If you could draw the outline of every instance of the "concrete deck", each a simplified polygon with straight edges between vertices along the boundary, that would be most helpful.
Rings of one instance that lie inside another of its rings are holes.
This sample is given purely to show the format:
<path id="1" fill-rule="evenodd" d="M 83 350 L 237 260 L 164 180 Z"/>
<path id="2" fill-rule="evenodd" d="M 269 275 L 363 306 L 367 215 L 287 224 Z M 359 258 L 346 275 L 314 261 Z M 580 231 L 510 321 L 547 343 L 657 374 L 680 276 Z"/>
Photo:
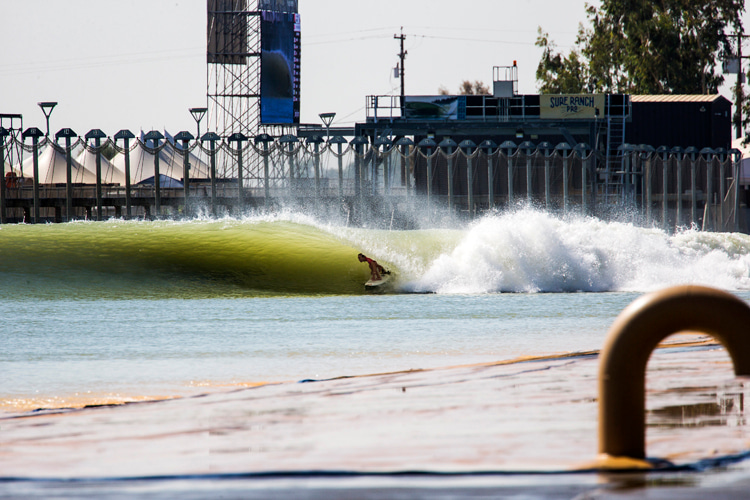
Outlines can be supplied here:
<path id="1" fill-rule="evenodd" d="M 24 496 L 158 498 L 240 497 L 245 498 L 480 498 L 627 498 L 745 498 L 750 487 L 750 461 L 741 459 L 750 447 L 750 434 L 744 402 L 750 383 L 734 379 L 727 352 L 714 346 L 659 349 L 648 364 L 648 455 L 695 467 L 655 473 L 617 474 L 575 472 L 597 457 L 597 358 L 595 354 L 346 378 L 315 382 L 278 384 L 175 400 L 73 410 L 50 410 L 0 417 L 0 499 Z M 722 462 L 699 461 L 735 456 Z"/>

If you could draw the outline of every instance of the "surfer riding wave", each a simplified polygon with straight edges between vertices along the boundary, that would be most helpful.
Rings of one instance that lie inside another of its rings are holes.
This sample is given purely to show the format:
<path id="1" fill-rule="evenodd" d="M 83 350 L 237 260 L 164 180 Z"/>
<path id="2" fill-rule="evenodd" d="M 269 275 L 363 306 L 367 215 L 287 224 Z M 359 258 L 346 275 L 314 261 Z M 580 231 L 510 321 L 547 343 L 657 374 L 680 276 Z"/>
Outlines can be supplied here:
<path id="1" fill-rule="evenodd" d="M 374 260 L 369 258 L 360 252 L 358 255 L 358 260 L 361 262 L 367 262 L 370 268 L 371 274 L 371 281 L 379 281 L 383 279 L 382 276 L 390 274 L 390 272 L 385 269 Z"/>

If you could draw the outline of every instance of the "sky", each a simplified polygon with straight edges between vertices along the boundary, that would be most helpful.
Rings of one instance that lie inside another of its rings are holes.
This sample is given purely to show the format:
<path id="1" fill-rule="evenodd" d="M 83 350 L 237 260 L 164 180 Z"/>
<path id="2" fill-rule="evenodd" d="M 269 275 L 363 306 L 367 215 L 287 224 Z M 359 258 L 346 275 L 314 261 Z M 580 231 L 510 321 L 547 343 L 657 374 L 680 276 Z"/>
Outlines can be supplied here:
<path id="1" fill-rule="evenodd" d="M 0 113 L 22 114 L 24 129 L 35 125 L 44 131 L 46 122 L 37 102 L 58 101 L 50 120 L 51 133 L 68 126 L 81 136 L 95 127 L 112 136 L 120 129 L 141 130 L 195 131 L 195 122 L 187 109 L 206 105 L 206 0 L 0 0 Z M 301 122 L 320 125 L 319 112 L 337 112 L 334 125 L 346 126 L 365 119 L 366 96 L 400 94 L 400 82 L 392 73 L 398 61 L 399 41 L 393 38 L 402 31 L 406 36 L 406 94 L 435 95 L 441 86 L 456 92 L 462 80 L 480 80 L 491 86 L 493 66 L 518 65 L 519 93 L 537 93 L 535 72 L 542 50 L 534 45 L 539 27 L 548 33 L 559 49 L 566 52 L 573 46 L 579 23 L 586 23 L 584 0 L 467 0 L 452 3 L 429 0 L 299 0 L 302 28 Z M 720 92 L 732 101 L 729 89 L 733 76 Z M 750 28 L 750 17 L 745 13 L 744 24 Z"/>

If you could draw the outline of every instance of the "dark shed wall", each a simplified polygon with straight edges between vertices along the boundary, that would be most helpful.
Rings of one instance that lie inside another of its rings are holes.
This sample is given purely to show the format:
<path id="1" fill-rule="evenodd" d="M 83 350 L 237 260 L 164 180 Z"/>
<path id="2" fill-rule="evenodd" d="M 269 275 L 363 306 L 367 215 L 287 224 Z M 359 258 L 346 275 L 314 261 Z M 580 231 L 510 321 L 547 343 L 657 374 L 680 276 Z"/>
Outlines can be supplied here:
<path id="1" fill-rule="evenodd" d="M 706 147 L 717 148 L 722 147 L 727 149 L 731 148 L 731 102 L 722 96 L 653 96 L 632 96 L 632 121 L 626 125 L 626 142 L 633 144 L 647 144 L 657 147 L 662 145 L 672 147 L 679 146 L 684 148 L 694 146 L 700 149 Z"/>

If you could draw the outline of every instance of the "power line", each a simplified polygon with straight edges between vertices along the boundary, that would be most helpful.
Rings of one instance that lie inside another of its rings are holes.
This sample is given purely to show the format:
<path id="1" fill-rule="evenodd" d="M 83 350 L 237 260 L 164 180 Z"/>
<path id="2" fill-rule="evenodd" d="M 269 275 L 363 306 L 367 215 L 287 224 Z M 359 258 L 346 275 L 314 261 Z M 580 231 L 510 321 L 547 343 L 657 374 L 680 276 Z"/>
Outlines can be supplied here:
<path id="1" fill-rule="evenodd" d="M 413 34 L 409 36 L 422 38 L 443 40 L 458 41 L 478 42 L 483 43 L 506 44 L 515 45 L 528 45 L 533 46 L 537 44 L 535 43 L 514 41 L 499 40 L 485 39 L 470 38 L 458 37 L 453 37 L 433 35 L 423 35 Z"/>
<path id="2" fill-rule="evenodd" d="M 193 58 L 199 55 L 193 49 L 177 49 L 163 51 L 131 53 L 109 56 L 98 56 L 88 58 L 68 59 L 11 66 L 0 66 L 0 75 L 7 76 L 30 74 L 45 72 L 65 71 L 131 64 L 136 64 L 172 60 L 177 60 Z"/>
<path id="3" fill-rule="evenodd" d="M 455 37 L 439 35 L 433 35 L 412 33 L 403 35 L 415 38 L 453 41 L 481 43 L 511 45 L 520 45 L 535 46 L 537 42 L 526 42 L 482 38 L 460 37 Z M 390 35 L 383 33 L 377 34 L 339 38 L 335 38 L 328 40 L 312 42 L 306 42 L 305 45 L 309 46 L 339 43 L 344 42 L 386 38 Z"/>

